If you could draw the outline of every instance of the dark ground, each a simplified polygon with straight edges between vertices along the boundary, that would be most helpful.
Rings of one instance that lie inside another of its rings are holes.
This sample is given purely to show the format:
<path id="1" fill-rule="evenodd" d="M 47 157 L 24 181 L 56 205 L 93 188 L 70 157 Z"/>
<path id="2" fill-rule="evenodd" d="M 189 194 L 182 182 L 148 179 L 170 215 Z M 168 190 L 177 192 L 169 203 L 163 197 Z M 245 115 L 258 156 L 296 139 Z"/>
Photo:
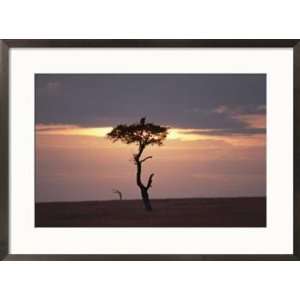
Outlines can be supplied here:
<path id="1" fill-rule="evenodd" d="M 176 199 L 158 199 L 152 200 L 153 211 L 149 212 L 145 211 L 141 200 L 124 200 L 77 202 L 68 202 L 36 203 L 35 208 L 35 226 L 38 227 L 266 227 L 266 197 L 258 197 L 256 198 L 210 198 Z"/>

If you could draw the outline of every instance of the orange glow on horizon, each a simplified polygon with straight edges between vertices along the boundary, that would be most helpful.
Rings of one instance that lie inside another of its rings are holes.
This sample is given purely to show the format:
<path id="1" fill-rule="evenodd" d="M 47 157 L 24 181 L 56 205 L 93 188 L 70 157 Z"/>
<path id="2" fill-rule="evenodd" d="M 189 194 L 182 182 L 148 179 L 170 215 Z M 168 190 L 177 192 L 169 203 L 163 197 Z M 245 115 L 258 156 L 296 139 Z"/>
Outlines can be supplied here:
<path id="1" fill-rule="evenodd" d="M 84 136 L 105 137 L 114 127 L 98 127 L 84 128 L 72 125 L 37 125 L 36 128 L 38 134 L 55 135 L 71 135 Z M 198 140 L 209 139 L 211 138 L 206 135 L 201 135 L 201 133 L 208 132 L 208 134 L 210 130 L 189 129 L 173 128 L 169 130 L 169 133 L 166 139 L 171 140 L 194 141 Z"/>
<path id="2" fill-rule="evenodd" d="M 246 135 L 238 134 L 232 135 L 216 134 L 217 130 L 205 129 L 193 129 L 173 128 L 169 129 L 169 133 L 167 137 L 166 142 L 171 141 L 186 142 L 209 141 L 223 141 L 232 145 L 241 146 L 246 146 L 265 145 L 265 134 L 255 134 L 250 136 Z M 76 136 L 88 137 L 105 138 L 107 134 L 114 128 L 110 127 L 88 127 L 86 128 L 73 125 L 48 125 L 38 124 L 36 127 L 37 134 L 41 135 Z M 261 124 L 262 120 L 257 121 L 255 118 L 255 124 Z M 210 132 L 214 132 L 215 133 L 210 135 Z"/>

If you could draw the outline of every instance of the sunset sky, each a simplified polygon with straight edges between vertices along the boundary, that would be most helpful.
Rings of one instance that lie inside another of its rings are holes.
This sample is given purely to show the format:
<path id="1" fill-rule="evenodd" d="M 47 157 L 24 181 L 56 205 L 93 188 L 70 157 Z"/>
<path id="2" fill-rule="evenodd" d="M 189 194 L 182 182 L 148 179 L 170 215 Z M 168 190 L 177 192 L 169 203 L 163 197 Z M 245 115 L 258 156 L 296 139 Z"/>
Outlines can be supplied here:
<path id="1" fill-rule="evenodd" d="M 227 197 L 236 196 L 266 196 L 266 74 L 96 74 L 37 74 L 35 78 L 36 146 L 36 202 L 63 201 L 109 200 L 118 198 L 112 193 L 113 189 L 121 190 L 125 199 L 136 199 L 140 197 L 139 190 L 135 183 L 135 167 L 132 161 L 132 154 L 136 152 L 136 146 L 113 143 L 106 138 L 107 133 L 117 124 L 138 122 L 146 115 L 147 121 L 170 127 L 169 134 L 163 146 L 151 146 L 146 149 L 145 156 L 152 154 L 153 158 L 144 163 L 144 174 L 146 179 L 152 171 L 155 175 L 150 193 L 151 198 Z"/>

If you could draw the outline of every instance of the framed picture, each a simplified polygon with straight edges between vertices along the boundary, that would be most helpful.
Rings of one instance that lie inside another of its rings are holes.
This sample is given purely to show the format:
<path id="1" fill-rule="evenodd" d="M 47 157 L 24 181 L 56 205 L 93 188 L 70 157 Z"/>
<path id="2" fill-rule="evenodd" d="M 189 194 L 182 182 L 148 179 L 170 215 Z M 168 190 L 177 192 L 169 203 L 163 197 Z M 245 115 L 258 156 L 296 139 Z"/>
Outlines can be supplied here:
<path id="1" fill-rule="evenodd" d="M 0 226 L 1 258 L 5 260 L 298 260 L 300 253 L 300 219 L 298 181 L 299 134 L 300 68 L 300 45 L 298 40 L 2 40 L 0 44 L 1 140 L 1 221 Z"/>

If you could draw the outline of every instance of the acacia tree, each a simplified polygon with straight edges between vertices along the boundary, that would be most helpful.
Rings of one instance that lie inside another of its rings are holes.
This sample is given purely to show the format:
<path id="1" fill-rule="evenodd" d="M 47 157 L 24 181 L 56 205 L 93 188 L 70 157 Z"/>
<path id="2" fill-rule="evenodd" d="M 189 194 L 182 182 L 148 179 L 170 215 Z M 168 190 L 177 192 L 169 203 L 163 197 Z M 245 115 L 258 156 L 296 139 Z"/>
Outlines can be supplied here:
<path id="1" fill-rule="evenodd" d="M 147 160 L 152 158 L 152 156 L 148 156 L 143 158 L 142 155 L 146 147 L 150 145 L 156 145 L 161 146 L 163 142 L 167 136 L 168 132 L 168 128 L 158 125 L 151 123 L 146 123 L 146 118 L 142 118 L 139 123 L 128 125 L 124 124 L 118 125 L 114 128 L 113 128 L 111 132 L 107 134 L 107 137 L 113 141 L 113 142 L 120 141 L 126 144 L 136 144 L 138 147 L 138 152 L 133 155 L 134 163 L 136 166 L 136 182 L 141 192 L 142 199 L 146 210 L 152 210 L 151 203 L 150 203 L 148 190 L 151 188 L 153 179 L 154 173 L 150 175 L 145 185 L 142 180 L 142 166 Z"/>

